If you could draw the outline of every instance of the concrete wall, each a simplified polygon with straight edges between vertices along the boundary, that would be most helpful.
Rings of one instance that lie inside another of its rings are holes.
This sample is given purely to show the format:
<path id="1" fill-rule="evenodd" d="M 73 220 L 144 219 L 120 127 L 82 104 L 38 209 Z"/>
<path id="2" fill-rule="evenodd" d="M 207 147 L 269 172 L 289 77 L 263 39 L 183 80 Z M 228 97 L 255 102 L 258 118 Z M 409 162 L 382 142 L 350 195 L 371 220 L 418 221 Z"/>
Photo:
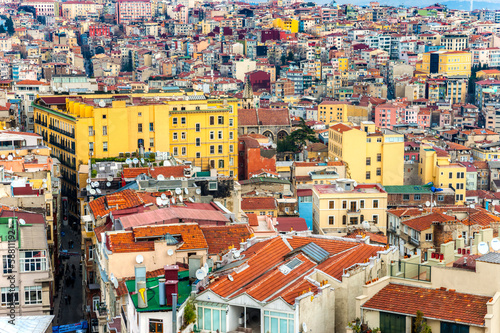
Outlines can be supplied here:
<path id="1" fill-rule="evenodd" d="M 328 285 L 323 286 L 321 292 L 313 297 L 304 297 L 299 302 L 299 326 L 302 330 L 302 323 L 306 323 L 307 329 L 310 332 L 335 332 L 336 325 L 334 316 L 331 314 L 336 312 L 336 305 L 335 290 L 332 286 Z"/>

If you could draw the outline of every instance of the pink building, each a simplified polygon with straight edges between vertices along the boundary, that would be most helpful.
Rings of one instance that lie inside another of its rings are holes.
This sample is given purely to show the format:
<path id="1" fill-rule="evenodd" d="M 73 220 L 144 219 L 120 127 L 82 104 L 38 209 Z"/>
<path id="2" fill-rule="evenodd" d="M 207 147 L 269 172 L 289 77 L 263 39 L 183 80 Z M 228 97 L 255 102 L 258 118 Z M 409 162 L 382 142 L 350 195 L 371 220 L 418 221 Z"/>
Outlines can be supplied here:
<path id="1" fill-rule="evenodd" d="M 431 118 L 431 114 L 429 109 L 421 109 L 417 116 L 417 123 L 419 128 L 429 128 L 430 126 Z"/>
<path id="2" fill-rule="evenodd" d="M 151 19 L 152 15 L 151 8 L 151 4 L 150 0 L 118 0 L 116 4 L 116 15 L 118 24 L 125 24 L 133 22 L 143 21 L 147 21 Z"/>
<path id="3" fill-rule="evenodd" d="M 377 127 L 381 128 L 385 128 L 392 129 L 394 125 L 398 124 L 403 122 L 402 116 L 403 118 L 405 108 L 405 104 L 396 102 L 394 103 L 389 103 L 381 104 L 375 107 L 375 123 Z"/>
<path id="4" fill-rule="evenodd" d="M 450 112 L 448 111 L 444 111 L 440 113 L 440 127 L 449 126 L 453 125 L 452 124 L 452 117 Z"/>
<path id="5" fill-rule="evenodd" d="M 403 121 L 404 123 L 409 124 L 417 124 L 417 117 L 419 110 L 418 106 L 411 106 L 413 107 L 408 107 L 404 110 Z"/>

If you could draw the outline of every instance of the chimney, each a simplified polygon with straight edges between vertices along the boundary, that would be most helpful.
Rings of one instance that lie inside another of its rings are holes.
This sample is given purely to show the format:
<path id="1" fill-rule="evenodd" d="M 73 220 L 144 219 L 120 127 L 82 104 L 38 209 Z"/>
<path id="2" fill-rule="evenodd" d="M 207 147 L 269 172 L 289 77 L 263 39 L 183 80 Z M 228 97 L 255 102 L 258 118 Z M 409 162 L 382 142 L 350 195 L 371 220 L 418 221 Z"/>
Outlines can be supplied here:
<path id="1" fill-rule="evenodd" d="M 178 280 L 178 276 L 179 266 L 177 265 L 165 265 L 164 267 L 164 271 L 165 275 L 164 278 L 166 281 L 171 280 Z"/>
<path id="2" fill-rule="evenodd" d="M 240 243 L 240 250 L 242 251 L 246 250 L 246 243 L 242 238 L 242 241 Z"/>
<path id="3" fill-rule="evenodd" d="M 161 306 L 165 306 L 166 304 L 165 284 L 166 280 L 164 278 L 160 278 L 158 282 L 159 292 L 159 305 Z"/>
<path id="4" fill-rule="evenodd" d="M 178 280 L 167 280 L 165 283 L 165 289 L 166 305 L 169 306 L 173 306 L 173 294 L 176 294 L 177 296 L 178 290 Z"/>
<path id="5" fill-rule="evenodd" d="M 144 281 L 141 281 L 137 282 L 138 287 L 137 291 L 138 299 L 138 307 L 142 309 L 145 308 L 147 308 L 148 304 L 148 299 L 146 286 L 146 282 Z"/>

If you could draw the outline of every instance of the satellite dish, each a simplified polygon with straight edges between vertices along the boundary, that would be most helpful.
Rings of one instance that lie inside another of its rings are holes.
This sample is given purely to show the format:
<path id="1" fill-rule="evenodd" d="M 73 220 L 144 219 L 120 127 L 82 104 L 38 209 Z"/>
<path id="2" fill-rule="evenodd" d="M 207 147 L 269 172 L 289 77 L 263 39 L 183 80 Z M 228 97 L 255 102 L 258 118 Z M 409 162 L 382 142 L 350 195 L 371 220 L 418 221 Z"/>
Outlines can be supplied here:
<path id="1" fill-rule="evenodd" d="M 199 188 L 196 189 L 196 194 L 199 194 L 197 195 L 201 194 L 201 189 Z"/>
<path id="2" fill-rule="evenodd" d="M 158 197 L 157 196 L 156 201 L 157 206 L 161 206 L 162 205 L 162 201 L 160 197 Z"/>
<path id="3" fill-rule="evenodd" d="M 471 204 L 470 207 L 471 209 L 475 209 L 475 204 Z"/>
<path id="4" fill-rule="evenodd" d="M 87 185 L 86 188 L 87 191 L 89 191 L 93 188 L 89 185 Z"/>
<path id="5" fill-rule="evenodd" d="M 136 158 L 135 158 L 131 161 L 135 164 L 138 164 L 139 160 Z"/>
<path id="6" fill-rule="evenodd" d="M 499 251 L 500 249 L 500 240 L 497 238 L 493 238 L 490 245 L 491 245 L 492 249 L 495 251 Z"/>
<path id="7" fill-rule="evenodd" d="M 200 280 L 204 279 L 206 275 L 204 271 L 202 269 L 198 269 L 196 272 L 196 274 L 195 274 L 197 279 Z"/>
<path id="8" fill-rule="evenodd" d="M 23 219 L 19 219 L 19 223 L 22 225 L 25 225 L 26 223 L 27 222 Z"/>
<path id="9" fill-rule="evenodd" d="M 96 193 L 95 189 L 92 189 L 89 191 L 91 195 L 95 195 Z"/>
<path id="10" fill-rule="evenodd" d="M 166 194 L 164 193 L 161 194 L 161 199 L 164 200 L 167 198 Z"/>
<path id="11" fill-rule="evenodd" d="M 190 197 L 189 200 L 192 204 L 193 203 L 195 202 L 194 198 Z"/>
<path id="12" fill-rule="evenodd" d="M 175 198 L 173 197 L 171 198 L 172 204 L 175 204 Z"/>
<path id="13" fill-rule="evenodd" d="M 141 255 L 137 255 L 136 258 L 136 262 L 139 264 L 143 263 L 144 259 L 145 258 Z"/>
<path id="14" fill-rule="evenodd" d="M 189 192 L 187 188 L 184 188 L 184 192 L 187 196 L 189 193 Z"/>
<path id="15" fill-rule="evenodd" d="M 175 177 L 174 176 L 170 176 L 170 180 L 175 180 Z"/>
<path id="16" fill-rule="evenodd" d="M 234 281 L 234 277 L 233 279 L 232 274 L 231 276 L 229 273 L 228 278 L 230 281 Z"/>
<path id="17" fill-rule="evenodd" d="M 183 202 L 183 198 L 181 194 L 178 198 L 179 202 Z"/>
<path id="18" fill-rule="evenodd" d="M 91 179 L 89 178 L 88 177 L 86 181 L 88 185 L 89 184 L 91 183 Z"/>
<path id="19" fill-rule="evenodd" d="M 430 207 L 431 204 L 430 201 L 426 201 L 425 205 L 428 207 Z"/>
<path id="20" fill-rule="evenodd" d="M 206 271 L 208 272 L 209 271 L 209 267 L 207 263 L 206 262 L 203 266 Z"/>
<path id="21" fill-rule="evenodd" d="M 106 184 L 107 187 L 110 187 L 111 185 L 110 181 L 109 183 L 108 181 Z"/>
<path id="22" fill-rule="evenodd" d="M 145 163 L 144 158 L 141 158 L 141 163 L 144 164 Z"/>
<path id="23" fill-rule="evenodd" d="M 168 249 L 167 252 L 168 255 L 171 256 L 175 253 L 174 252 L 172 249 Z"/>
<path id="24" fill-rule="evenodd" d="M 96 190 L 97 194 L 101 194 L 101 191 L 98 187 Z"/>
<path id="25" fill-rule="evenodd" d="M 488 253 L 489 251 L 489 247 L 487 243 L 485 242 L 480 242 L 478 246 L 478 249 L 479 253 L 483 255 Z"/>
<path id="26" fill-rule="evenodd" d="M 113 177 L 112 176 L 108 176 L 107 179 L 108 183 L 109 182 L 113 181 Z"/>
<path id="27" fill-rule="evenodd" d="M 162 205 L 164 206 L 168 206 L 170 202 L 170 201 L 167 197 L 167 199 L 162 200 Z"/>
<path id="28" fill-rule="evenodd" d="M 165 177 L 161 174 L 160 174 L 157 176 L 157 180 L 162 180 L 160 181 L 165 180 Z"/>
<path id="29" fill-rule="evenodd" d="M 182 192 L 180 188 L 176 188 L 175 191 L 176 194 L 180 195 Z"/>
<path id="30" fill-rule="evenodd" d="M 10 161 L 14 160 L 13 159 L 13 156 L 12 155 L 8 155 L 7 159 Z"/>
<path id="31" fill-rule="evenodd" d="M 2 159 L 5 159 L 5 155 L 3 153 L 1 156 Z"/>
<path id="32" fill-rule="evenodd" d="M 101 107 L 105 107 L 106 106 L 106 102 L 104 100 L 100 100 L 99 102 L 99 106 Z"/>
<path id="33" fill-rule="evenodd" d="M 302 327 L 302 332 L 307 332 L 307 326 L 305 322 L 303 322 Z"/>
<path id="34" fill-rule="evenodd" d="M 368 221 L 363 221 L 362 223 L 362 227 L 366 229 L 369 229 L 370 227 L 370 225 Z"/>
<path id="35" fill-rule="evenodd" d="M 199 269 L 203 271 L 206 276 L 208 273 L 208 269 L 207 269 L 203 266 Z"/>
<path id="36" fill-rule="evenodd" d="M 129 158 L 127 158 L 125 162 L 127 164 L 131 164 L 132 160 Z"/>

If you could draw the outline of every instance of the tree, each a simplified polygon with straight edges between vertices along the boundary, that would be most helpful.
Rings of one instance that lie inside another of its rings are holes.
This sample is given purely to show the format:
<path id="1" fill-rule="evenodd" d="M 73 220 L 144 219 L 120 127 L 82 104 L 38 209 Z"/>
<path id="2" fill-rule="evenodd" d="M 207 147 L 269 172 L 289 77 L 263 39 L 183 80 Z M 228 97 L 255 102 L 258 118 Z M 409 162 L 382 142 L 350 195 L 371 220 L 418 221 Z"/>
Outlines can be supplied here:
<path id="1" fill-rule="evenodd" d="M 5 27 L 2 25 L 0 25 L 0 34 L 6 33 Z"/>
<path id="2" fill-rule="evenodd" d="M 431 328 L 427 325 L 424 319 L 424 315 L 422 311 L 418 310 L 416 314 L 416 317 L 413 330 L 412 333 L 432 333 L 432 332 Z"/>
<path id="3" fill-rule="evenodd" d="M 316 136 L 316 134 L 313 129 L 312 129 L 306 125 L 304 120 L 302 119 L 298 129 L 294 131 L 288 136 L 296 145 L 298 149 L 298 150 L 302 150 L 303 146 L 307 144 L 307 142 L 317 142 L 319 141 Z"/>
<path id="4" fill-rule="evenodd" d="M 9 17 L 5 22 L 5 24 L 8 34 L 12 36 L 15 33 L 14 24 L 12 20 L 13 19 Z"/>
<path id="5" fill-rule="evenodd" d="M 289 139 L 289 136 L 288 136 L 281 140 L 278 140 L 277 143 L 277 151 L 280 152 L 295 152 L 297 149 L 296 145 Z"/>
<path id="6" fill-rule="evenodd" d="M 183 326 L 184 328 L 193 323 L 196 321 L 196 309 L 193 300 L 189 300 L 186 305 L 184 311 L 184 321 Z"/>
<path id="7" fill-rule="evenodd" d="M 289 61 L 293 61 L 294 59 L 294 54 L 291 50 L 288 52 L 287 59 Z"/>

